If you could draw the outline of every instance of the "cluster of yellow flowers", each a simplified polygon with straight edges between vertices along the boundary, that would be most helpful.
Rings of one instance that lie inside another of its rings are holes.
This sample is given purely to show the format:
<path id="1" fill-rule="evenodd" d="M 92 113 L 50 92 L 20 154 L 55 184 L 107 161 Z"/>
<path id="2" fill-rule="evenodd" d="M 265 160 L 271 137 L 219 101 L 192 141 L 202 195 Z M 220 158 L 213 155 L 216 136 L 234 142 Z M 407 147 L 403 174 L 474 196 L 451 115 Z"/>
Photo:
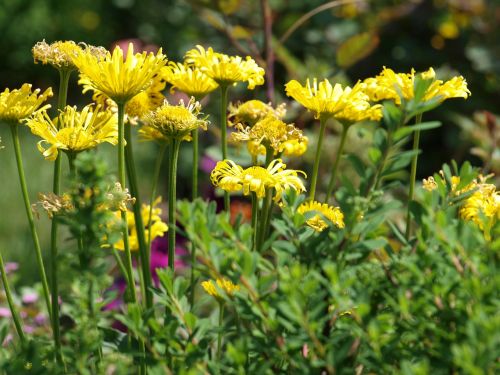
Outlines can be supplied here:
<path id="1" fill-rule="evenodd" d="M 160 196 L 153 204 L 153 206 L 143 204 L 141 208 L 141 214 L 145 227 L 144 232 L 145 238 L 150 238 L 151 241 L 158 237 L 163 237 L 168 230 L 168 225 L 161 220 L 162 208 L 157 207 L 161 201 Z M 139 244 L 134 214 L 131 210 L 127 210 L 126 217 L 129 234 L 129 245 L 131 251 L 139 251 Z M 123 238 L 113 245 L 118 250 L 124 250 Z M 120 212 L 117 212 L 117 219 L 120 219 Z"/>
<path id="2" fill-rule="evenodd" d="M 451 176 L 451 194 L 455 196 L 474 190 L 475 191 L 460 204 L 459 215 L 462 219 L 473 222 L 482 230 L 486 238 L 490 239 L 490 230 L 497 220 L 500 219 L 500 193 L 493 184 L 486 183 L 486 178 L 481 175 L 461 189 L 456 189 L 460 182 L 460 176 Z M 423 180 L 423 188 L 428 191 L 432 191 L 437 189 L 438 185 L 434 178 L 431 176 Z M 439 174 L 443 175 L 442 170 Z"/>
<path id="3" fill-rule="evenodd" d="M 210 295 L 214 297 L 220 301 L 223 297 L 220 292 L 224 292 L 228 297 L 233 297 L 236 292 L 240 290 L 240 286 L 231 282 L 230 280 L 223 278 L 217 278 L 215 282 L 212 280 L 203 281 L 201 284 L 205 291 Z"/>

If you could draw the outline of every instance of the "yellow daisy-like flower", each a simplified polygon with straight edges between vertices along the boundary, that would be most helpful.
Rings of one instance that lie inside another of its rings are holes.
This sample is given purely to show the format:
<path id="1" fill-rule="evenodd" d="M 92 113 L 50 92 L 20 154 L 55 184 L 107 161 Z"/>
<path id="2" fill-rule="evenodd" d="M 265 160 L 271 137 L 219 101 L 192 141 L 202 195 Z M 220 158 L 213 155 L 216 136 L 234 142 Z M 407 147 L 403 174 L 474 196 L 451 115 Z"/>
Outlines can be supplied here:
<path id="1" fill-rule="evenodd" d="M 193 96 L 198 99 L 202 98 L 219 87 L 218 85 L 214 80 L 197 68 L 180 63 L 169 62 L 169 64 L 162 69 L 162 75 L 166 81 L 172 85 L 171 92 L 173 93 L 176 89 L 183 92 L 189 96 Z"/>
<path id="2" fill-rule="evenodd" d="M 94 89 L 103 93 L 118 104 L 124 104 L 138 94 L 151 86 L 153 77 L 159 74 L 161 69 L 166 63 L 166 56 L 162 54 L 161 48 L 156 54 L 146 52 L 134 54 L 133 45 L 131 42 L 125 58 L 121 48 L 116 46 L 112 54 L 108 52 L 105 56 L 97 56 L 88 49 L 85 49 L 76 56 L 73 61 L 88 82 Z"/>
<path id="3" fill-rule="evenodd" d="M 208 294 L 214 297 L 219 300 L 221 300 L 223 296 L 219 293 L 222 291 L 229 297 L 233 297 L 236 292 L 240 290 L 240 286 L 229 281 L 231 280 L 218 278 L 215 282 L 212 280 L 208 280 L 201 283 L 201 285 Z"/>
<path id="4" fill-rule="evenodd" d="M 358 83 L 352 87 L 343 87 L 338 83 L 333 86 L 330 82 L 326 79 L 319 83 L 314 78 L 312 86 L 308 78 L 304 87 L 297 80 L 292 80 L 285 85 L 287 95 L 293 98 L 309 110 L 315 113 L 315 118 L 319 118 L 324 115 L 326 118 L 333 117 L 341 121 L 356 122 L 367 120 L 372 120 L 379 121 L 382 117 L 381 105 L 370 105 L 369 98 L 363 91 L 364 84 Z"/>
<path id="5" fill-rule="evenodd" d="M 302 143 L 304 137 L 301 130 L 297 128 L 292 124 L 287 124 L 274 116 L 270 115 L 259 121 L 252 127 L 245 127 L 239 123 L 236 127 L 237 131 L 231 134 L 231 140 L 235 142 L 252 142 L 252 148 L 248 149 L 260 153 L 260 145 L 268 145 L 274 150 L 274 154 L 280 153 L 284 151 L 286 142 L 294 140 Z"/>
<path id="6" fill-rule="evenodd" d="M 79 112 L 76 107 L 66 106 L 54 120 L 49 117 L 46 111 L 39 111 L 26 121 L 33 134 L 37 135 L 44 139 L 38 142 L 38 148 L 45 158 L 49 160 L 55 160 L 59 150 L 63 150 L 71 152 L 78 152 L 95 147 L 101 143 L 106 142 L 116 145 L 118 132 L 116 116 L 111 112 L 106 110 L 102 110 L 99 106 L 88 105 Z M 44 148 L 45 143 L 50 144 L 49 148 Z"/>
<path id="7" fill-rule="evenodd" d="M 162 92 L 165 88 L 166 82 L 159 73 L 153 77 L 151 86 L 146 89 L 135 96 L 126 103 L 125 108 L 126 121 L 127 121 L 133 125 L 137 125 L 138 121 L 151 111 L 153 111 L 164 103 L 165 97 Z M 90 90 L 94 91 L 92 98 L 94 102 L 106 108 L 110 108 L 114 113 L 118 110 L 115 102 L 107 97 L 104 93 L 95 90 L 87 77 L 81 75 L 80 77 L 79 84 L 83 85 L 83 94 Z"/>
<path id="8" fill-rule="evenodd" d="M 259 100 L 250 100 L 245 102 L 244 102 L 237 105 L 229 104 L 228 125 L 232 126 L 240 123 L 244 125 L 251 126 L 255 125 L 259 121 L 269 116 L 273 116 L 281 120 L 286 115 L 286 103 L 281 104 L 274 109 L 271 104 L 265 103 Z"/>
<path id="9" fill-rule="evenodd" d="M 191 98 L 187 105 L 181 100 L 178 105 L 171 105 L 166 102 L 155 110 L 144 117 L 144 121 L 145 125 L 138 131 L 144 139 L 151 140 L 155 140 L 163 142 L 168 142 L 173 139 L 184 140 L 191 140 L 190 133 L 194 130 L 199 128 L 206 130 L 209 123 L 206 118 L 199 118 L 201 111 L 201 107 L 200 103 Z"/>
<path id="10" fill-rule="evenodd" d="M 259 198 L 263 198 L 266 193 L 266 189 L 275 189 L 274 201 L 279 202 L 283 193 L 289 189 L 294 189 L 295 191 L 302 192 L 306 190 L 302 182 L 298 176 L 299 172 L 305 176 L 304 172 L 296 170 L 287 170 L 285 165 L 280 158 L 272 161 L 267 168 L 257 166 L 253 166 L 245 169 L 228 159 L 218 162 L 210 177 L 213 185 L 230 192 L 242 191 L 244 195 L 249 195 L 252 191 Z"/>
<path id="11" fill-rule="evenodd" d="M 40 61 L 43 64 L 49 64 L 58 69 L 76 70 L 77 68 L 72 60 L 77 56 L 78 53 L 82 52 L 82 47 L 73 41 L 59 41 L 49 44 L 44 41 L 37 42 L 32 49 L 33 56 L 35 64 Z M 100 56 L 104 56 L 106 53 L 106 49 L 102 47 L 98 47 L 87 45 L 83 48 L 86 48 L 95 55 Z"/>
<path id="12" fill-rule="evenodd" d="M 197 49 L 193 49 L 187 52 L 185 58 L 186 63 L 199 69 L 208 76 L 214 80 L 220 85 L 230 85 L 239 82 L 248 82 L 248 89 L 254 90 L 255 86 L 264 84 L 264 78 L 265 72 L 263 68 L 259 67 L 255 61 L 249 55 L 244 59 L 239 56 L 230 56 L 216 52 L 210 47 L 206 50 L 198 44 Z"/>
<path id="13" fill-rule="evenodd" d="M 327 228 L 330 225 L 324 220 L 326 219 L 332 223 L 339 228 L 344 228 L 344 216 L 340 208 L 331 206 L 325 203 L 321 203 L 316 201 L 310 201 L 302 203 L 296 211 L 303 215 L 308 212 L 315 212 L 319 213 L 306 221 L 306 224 L 311 227 L 316 231 L 320 232 Z"/>
<path id="14" fill-rule="evenodd" d="M 161 220 L 162 209 L 156 206 L 161 202 L 161 197 L 158 197 L 153 204 L 153 208 L 151 212 L 151 206 L 143 204 L 141 208 L 141 215 L 145 226 L 144 233 L 146 239 L 149 238 L 149 233 L 151 230 L 151 241 L 158 237 L 163 237 L 168 230 L 168 225 Z M 139 251 L 139 245 L 134 214 L 131 210 L 127 210 L 126 216 L 127 220 L 127 225 L 129 233 L 129 245 L 131 251 Z M 124 246 L 123 239 L 121 239 L 116 243 L 114 244 L 115 248 L 124 251 Z M 122 217 L 119 211 L 116 214 L 118 219 Z M 149 220 L 150 212 L 151 214 L 151 223 Z"/>
<path id="15" fill-rule="evenodd" d="M 362 82 L 365 86 L 364 90 L 373 101 L 389 100 L 393 100 L 397 105 L 401 105 L 401 97 L 406 100 L 410 100 L 414 98 L 414 86 L 416 73 L 413 68 L 410 73 L 396 73 L 392 70 L 384 67 L 382 72 L 374 78 L 368 78 Z M 448 81 L 437 80 L 432 67 L 428 71 L 421 73 L 423 79 L 431 79 L 433 81 L 424 94 L 423 101 L 428 101 L 437 97 L 441 102 L 447 99 L 461 97 L 465 99 L 471 94 L 467 87 L 466 81 L 462 76 L 454 77 Z"/>
<path id="16" fill-rule="evenodd" d="M 0 95 L 0 122 L 5 122 L 10 124 L 19 122 L 19 121 L 28 117 L 36 111 L 44 110 L 50 108 L 48 104 L 41 107 L 42 103 L 44 102 L 53 95 L 52 89 L 48 88 L 44 93 L 40 94 L 40 89 L 32 90 L 32 85 L 26 83 L 19 89 L 9 90 L 7 87 Z"/>

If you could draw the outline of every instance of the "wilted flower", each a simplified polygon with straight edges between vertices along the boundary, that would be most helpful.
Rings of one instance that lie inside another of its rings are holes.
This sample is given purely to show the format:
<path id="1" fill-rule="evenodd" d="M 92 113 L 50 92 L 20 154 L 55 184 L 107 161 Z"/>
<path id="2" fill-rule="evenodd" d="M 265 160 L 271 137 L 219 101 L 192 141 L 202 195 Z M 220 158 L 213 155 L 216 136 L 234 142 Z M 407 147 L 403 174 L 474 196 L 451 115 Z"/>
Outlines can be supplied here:
<path id="1" fill-rule="evenodd" d="M 73 41 L 59 41 L 49 44 L 45 40 L 36 43 L 32 49 L 33 56 L 35 64 L 39 62 L 43 64 L 49 64 L 58 69 L 76 70 L 77 68 L 72 60 L 76 57 L 78 53 L 82 51 L 82 47 Z M 105 54 L 106 50 L 102 47 L 86 46 L 96 54 Z"/>
<path id="2" fill-rule="evenodd" d="M 273 108 L 271 104 L 265 103 L 259 100 L 250 100 L 245 102 L 234 105 L 231 103 L 229 104 L 228 125 L 232 126 L 240 123 L 244 125 L 251 126 L 255 125 L 259 121 L 269 116 L 273 116 L 280 120 L 286 115 L 286 104 L 282 103 L 275 108 Z"/>
<path id="3" fill-rule="evenodd" d="M 220 85 L 230 85 L 239 82 L 248 82 L 248 89 L 253 89 L 258 85 L 263 85 L 265 72 L 263 68 L 259 67 L 255 61 L 248 55 L 245 60 L 239 56 L 230 56 L 216 52 L 210 47 L 206 50 L 198 44 L 197 49 L 193 49 L 187 52 L 185 58 L 186 63 L 199 69 L 204 73 L 215 81 Z"/>
<path id="4" fill-rule="evenodd" d="M 38 148 L 47 160 L 55 160 L 58 154 L 58 150 L 62 150 L 75 153 L 95 147 L 101 143 L 106 142 L 116 145 L 118 132 L 116 116 L 111 111 L 103 110 L 98 106 L 88 105 L 83 108 L 82 111 L 78 111 L 76 107 L 66 106 L 57 117 L 51 119 L 46 111 L 39 111 L 26 121 L 26 123 L 33 133 L 44 139 L 38 142 Z M 51 146 L 45 150 L 43 145 L 47 143 Z"/>
<path id="5" fill-rule="evenodd" d="M 291 188 L 301 193 L 306 190 L 302 182 L 298 176 L 299 173 L 306 174 L 304 172 L 296 170 L 287 170 L 285 165 L 280 158 L 272 161 L 267 168 L 255 166 L 244 169 L 230 160 L 226 160 L 218 162 L 210 177 L 213 185 L 218 187 L 228 192 L 233 192 L 242 190 L 244 195 L 248 195 L 253 191 L 258 198 L 263 198 L 266 193 L 266 189 L 275 189 L 275 194 L 274 199 L 277 203 L 281 198 L 283 192 Z"/>
<path id="6" fill-rule="evenodd" d="M 40 89 L 32 90 L 32 85 L 26 83 L 19 89 L 9 90 L 7 87 L 0 95 L 0 122 L 15 123 L 30 116 L 36 111 L 44 110 L 50 108 L 48 104 L 41 107 L 42 103 L 53 95 L 52 89 L 48 88 L 44 93 L 40 95 Z"/>
<path id="7" fill-rule="evenodd" d="M 146 52 L 134 54 L 133 45 L 131 42 L 125 58 L 122 49 L 118 46 L 115 47 L 112 54 L 108 52 L 103 56 L 97 56 L 88 49 L 85 49 L 74 58 L 74 62 L 82 74 L 85 82 L 89 84 L 95 90 L 100 91 L 118 104 L 124 104 L 138 94 L 152 85 L 153 77 L 159 74 L 161 69 L 166 63 L 166 56 L 162 54 L 161 48 L 156 54 Z"/>
<path id="8" fill-rule="evenodd" d="M 430 191 L 437 189 L 437 184 L 433 176 L 431 176 L 426 179 L 424 178 L 422 182 L 422 186 L 425 190 Z"/>
<path id="9" fill-rule="evenodd" d="M 139 130 L 140 135 L 145 139 L 150 140 L 155 140 L 164 142 L 168 142 L 173 139 L 184 140 L 190 140 L 192 131 L 199 128 L 206 130 L 209 123 L 205 118 L 198 117 L 201 113 L 201 107 L 200 103 L 191 98 L 187 105 L 181 100 L 178 105 L 172 105 L 165 101 L 163 105 L 158 108 L 144 117 L 144 121 L 145 125 Z"/>
<path id="10" fill-rule="evenodd" d="M 331 206 L 325 203 L 321 203 L 316 201 L 308 201 L 303 203 L 298 207 L 297 212 L 303 215 L 309 212 L 314 212 L 318 213 L 311 218 L 306 221 L 306 224 L 311 227 L 316 231 L 321 232 L 329 226 L 327 220 L 339 228 L 344 228 L 344 216 L 340 208 Z"/>
<path id="11" fill-rule="evenodd" d="M 327 79 L 319 83 L 314 78 L 312 86 L 308 78 L 305 87 L 295 80 L 288 82 L 285 86 L 287 95 L 293 98 L 298 102 L 311 111 L 315 113 L 315 118 L 325 117 L 326 118 L 333 117 L 341 121 L 356 122 L 367 120 L 380 120 L 382 116 L 381 105 L 370 105 L 369 98 L 363 91 L 363 84 L 358 83 L 352 87 L 343 87 L 338 83 L 333 86 Z"/>
<path id="12" fill-rule="evenodd" d="M 162 75 L 166 81 L 172 85 L 171 92 L 174 92 L 176 89 L 183 92 L 188 95 L 200 99 L 208 94 L 218 88 L 218 84 L 214 80 L 197 68 L 180 63 L 169 62 L 169 64 L 162 69 Z"/>
<path id="13" fill-rule="evenodd" d="M 39 203 L 46 212 L 49 218 L 53 218 L 53 216 L 63 214 L 74 209 L 74 207 L 70 196 L 66 194 L 61 195 L 57 195 L 51 192 L 47 193 L 48 194 L 40 193 L 38 194 Z"/>

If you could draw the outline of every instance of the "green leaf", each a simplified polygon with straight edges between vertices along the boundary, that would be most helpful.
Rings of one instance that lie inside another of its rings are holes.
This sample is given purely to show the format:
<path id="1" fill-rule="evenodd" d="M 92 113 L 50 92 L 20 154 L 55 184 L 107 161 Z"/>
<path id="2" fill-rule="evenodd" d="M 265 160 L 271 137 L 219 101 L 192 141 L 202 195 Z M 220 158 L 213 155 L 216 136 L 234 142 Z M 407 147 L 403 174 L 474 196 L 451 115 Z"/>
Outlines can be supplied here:
<path id="1" fill-rule="evenodd" d="M 371 33 L 366 32 L 352 36 L 344 41 L 337 50 L 337 64 L 343 68 L 348 68 L 372 53 L 374 49 L 378 46 L 379 40 L 378 35 Z"/>
<path id="2" fill-rule="evenodd" d="M 409 126 L 405 126 L 399 129 L 394 133 L 393 138 L 396 141 L 398 141 L 414 132 L 418 130 L 421 131 L 433 129 L 440 127 L 442 125 L 440 121 L 431 121 L 429 122 L 420 123 L 418 124 Z"/>

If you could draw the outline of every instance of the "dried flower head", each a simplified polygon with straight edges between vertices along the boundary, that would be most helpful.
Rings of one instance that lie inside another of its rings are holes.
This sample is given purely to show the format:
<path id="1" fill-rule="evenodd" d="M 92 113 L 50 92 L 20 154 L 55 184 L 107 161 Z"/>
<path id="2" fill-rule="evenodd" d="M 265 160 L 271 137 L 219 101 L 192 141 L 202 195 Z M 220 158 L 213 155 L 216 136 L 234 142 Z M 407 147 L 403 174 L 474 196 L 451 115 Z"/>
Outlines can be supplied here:
<path id="1" fill-rule="evenodd" d="M 69 211 L 74 209 L 70 196 L 66 194 L 61 195 L 57 195 L 51 192 L 46 194 L 42 193 L 38 195 L 39 202 L 38 202 L 47 213 L 48 217 L 51 218 L 58 215 L 63 215 Z"/>
<path id="2" fill-rule="evenodd" d="M 44 40 L 36 43 L 32 49 L 33 56 L 35 64 L 39 62 L 43 64 L 47 64 L 51 65 L 57 69 L 62 69 L 75 70 L 78 68 L 73 64 L 73 59 L 83 48 L 73 41 L 59 41 L 49 44 Z"/>

